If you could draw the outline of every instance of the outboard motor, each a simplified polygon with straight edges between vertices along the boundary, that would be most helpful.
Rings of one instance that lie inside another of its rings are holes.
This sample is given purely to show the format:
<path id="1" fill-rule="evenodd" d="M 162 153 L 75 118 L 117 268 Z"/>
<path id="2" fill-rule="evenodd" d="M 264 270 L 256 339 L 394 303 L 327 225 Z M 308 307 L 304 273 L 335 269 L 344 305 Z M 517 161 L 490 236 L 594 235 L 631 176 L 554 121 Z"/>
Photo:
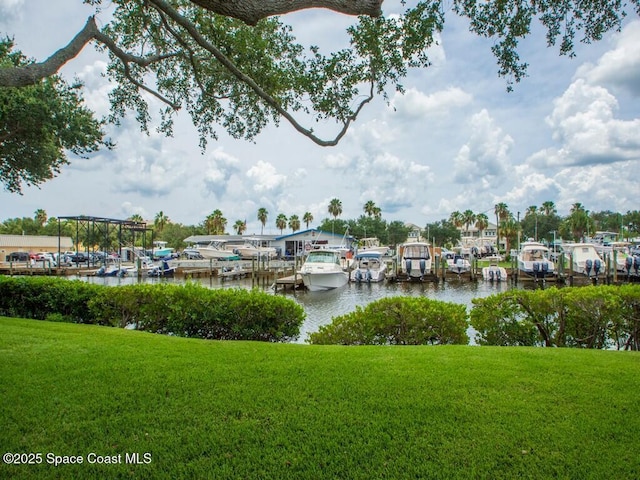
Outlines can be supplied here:
<path id="1" fill-rule="evenodd" d="M 420 269 L 421 275 L 424 275 L 426 268 L 426 261 L 423 259 L 421 259 L 420 262 Z"/>
<path id="2" fill-rule="evenodd" d="M 587 259 L 585 262 L 585 272 L 587 276 L 590 276 L 590 274 L 593 264 L 593 260 L 591 259 Z"/>
<path id="3" fill-rule="evenodd" d="M 411 275 L 412 263 L 411 259 L 407 259 L 405 263 L 405 266 L 407 275 Z"/>
<path id="4" fill-rule="evenodd" d="M 371 271 L 369 270 L 367 270 L 366 279 L 368 283 L 371 283 L 372 277 Z"/>
<path id="5" fill-rule="evenodd" d="M 362 280 L 362 274 L 360 270 L 356 270 L 355 275 L 356 282 L 360 283 Z"/>
<path id="6" fill-rule="evenodd" d="M 594 273 L 597 277 L 602 266 L 602 263 L 600 259 L 596 259 L 595 258 L 593 267 L 594 271 Z"/>
<path id="7" fill-rule="evenodd" d="M 533 267 L 534 277 L 537 278 L 539 277 L 540 269 L 540 263 L 538 262 L 533 262 Z"/>
<path id="8" fill-rule="evenodd" d="M 634 256 L 634 266 L 635 274 L 638 275 L 638 271 L 640 267 L 640 256 Z"/>
<path id="9" fill-rule="evenodd" d="M 489 275 L 490 281 L 494 281 L 494 270 L 489 270 Z"/>
<path id="10" fill-rule="evenodd" d="M 497 270 L 496 270 L 495 274 L 498 281 L 501 281 L 501 270 L 499 269 Z"/>
<path id="11" fill-rule="evenodd" d="M 458 258 L 455 263 L 458 270 L 459 275 L 463 267 L 463 260 L 462 258 Z"/>
<path id="12" fill-rule="evenodd" d="M 630 272 L 634 262 L 634 257 L 628 256 L 627 256 L 625 260 L 625 268 L 627 272 L 627 275 L 630 275 Z"/>

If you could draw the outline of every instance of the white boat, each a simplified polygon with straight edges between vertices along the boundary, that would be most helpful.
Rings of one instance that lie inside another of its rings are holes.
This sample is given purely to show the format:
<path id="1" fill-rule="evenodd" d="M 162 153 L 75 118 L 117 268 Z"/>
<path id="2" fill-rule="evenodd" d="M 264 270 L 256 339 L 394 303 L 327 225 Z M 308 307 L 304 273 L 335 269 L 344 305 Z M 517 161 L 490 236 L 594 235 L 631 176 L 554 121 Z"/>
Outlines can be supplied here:
<path id="1" fill-rule="evenodd" d="M 563 245 L 566 254 L 571 258 L 571 268 L 574 273 L 583 274 L 588 277 L 597 276 L 604 270 L 604 264 L 596 249 L 594 244 L 588 243 L 572 243 Z"/>
<path id="2" fill-rule="evenodd" d="M 382 253 L 375 251 L 365 251 L 355 255 L 353 264 L 354 268 L 350 274 L 350 280 L 359 283 L 365 282 L 366 283 L 378 282 L 383 281 L 386 275 L 386 271 L 387 267 L 386 263 L 382 261 Z"/>
<path id="3" fill-rule="evenodd" d="M 263 258 L 275 258 L 277 255 L 277 251 L 275 248 L 264 245 L 262 240 L 257 238 L 245 238 L 243 245 L 237 245 L 229 244 L 225 245 L 225 249 L 234 252 L 244 259 Z"/>
<path id="4" fill-rule="evenodd" d="M 161 258 L 169 256 L 173 254 L 174 249 L 166 246 L 168 242 L 164 241 L 154 241 L 154 247 L 152 251 L 153 255 L 153 258 Z"/>
<path id="5" fill-rule="evenodd" d="M 358 253 L 365 252 L 377 252 L 383 255 L 388 255 L 390 251 L 390 247 L 380 245 L 379 239 L 376 237 L 368 237 L 358 240 Z"/>
<path id="6" fill-rule="evenodd" d="M 630 249 L 631 243 L 629 242 L 619 241 L 621 242 L 615 241 L 617 242 L 610 242 L 612 259 L 615 257 L 615 265 L 617 271 L 628 275 L 633 267 L 634 259 L 632 255 L 630 255 Z"/>
<path id="7" fill-rule="evenodd" d="M 553 276 L 556 272 L 555 264 L 549 257 L 550 249 L 539 242 L 530 241 L 528 242 L 523 242 L 517 255 L 518 269 L 521 273 L 536 279 L 544 279 Z"/>
<path id="8" fill-rule="evenodd" d="M 217 240 L 214 240 L 209 243 L 205 245 L 199 245 L 195 248 L 201 256 L 206 259 L 227 260 L 236 260 L 241 259 L 239 255 L 230 250 L 225 249 L 224 246 L 225 242 Z"/>
<path id="9" fill-rule="evenodd" d="M 496 282 L 507 281 L 507 272 L 505 268 L 499 266 L 497 260 L 491 260 L 489 266 L 482 268 L 482 274 L 485 281 Z"/>
<path id="10" fill-rule="evenodd" d="M 398 249 L 398 260 L 401 273 L 405 275 L 410 279 L 416 279 L 423 280 L 424 275 L 431 273 L 431 264 L 432 260 L 428 243 L 422 242 L 409 242 L 400 245 Z"/>
<path id="11" fill-rule="evenodd" d="M 308 255 L 303 265 L 298 273 L 301 275 L 305 287 L 310 291 L 320 291 L 334 289 L 347 284 L 349 277 L 348 273 L 343 269 L 340 263 L 340 254 L 337 250 L 324 249 L 319 250 L 312 250 Z"/>
<path id="12" fill-rule="evenodd" d="M 460 274 L 468 272 L 471 270 L 471 264 L 468 258 L 462 254 L 451 251 L 446 251 L 442 253 L 448 265 L 448 270 L 455 273 Z"/>

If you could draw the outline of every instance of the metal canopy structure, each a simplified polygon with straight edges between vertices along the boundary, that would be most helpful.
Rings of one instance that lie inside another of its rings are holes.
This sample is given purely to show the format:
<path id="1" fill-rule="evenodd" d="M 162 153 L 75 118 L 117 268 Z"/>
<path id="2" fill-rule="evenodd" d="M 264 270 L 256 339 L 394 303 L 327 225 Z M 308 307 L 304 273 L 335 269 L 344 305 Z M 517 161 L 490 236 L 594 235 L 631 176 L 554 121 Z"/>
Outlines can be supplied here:
<path id="1" fill-rule="evenodd" d="M 76 231 L 74 242 L 76 252 L 80 251 L 79 246 L 81 242 L 84 246 L 84 251 L 89 254 L 89 248 L 97 245 L 103 250 L 113 249 L 113 245 L 114 239 L 117 243 L 116 248 L 120 255 L 123 247 L 127 247 L 134 248 L 137 234 L 142 235 L 142 249 L 146 251 L 146 233 L 150 231 L 152 232 L 151 244 L 153 244 L 153 229 L 147 227 L 146 222 L 138 222 L 130 220 L 126 220 L 80 215 L 82 216 L 62 216 L 58 217 L 58 249 L 60 254 L 61 221 L 75 221 L 76 225 Z"/>

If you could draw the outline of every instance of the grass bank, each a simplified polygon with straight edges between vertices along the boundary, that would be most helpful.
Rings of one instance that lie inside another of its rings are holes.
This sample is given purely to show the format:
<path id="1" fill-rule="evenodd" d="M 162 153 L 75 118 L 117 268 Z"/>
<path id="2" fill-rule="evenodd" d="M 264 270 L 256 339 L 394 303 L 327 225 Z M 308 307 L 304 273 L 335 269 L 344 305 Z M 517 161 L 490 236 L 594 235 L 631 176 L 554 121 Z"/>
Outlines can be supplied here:
<path id="1" fill-rule="evenodd" d="M 95 326 L 0 318 L 0 453 L 40 453 L 32 465 L 0 465 L 0 478 L 263 478 L 267 479 L 478 478 L 640 478 L 640 356 L 635 352 L 453 346 L 427 347 L 347 347 L 194 340 Z M 82 459 L 82 464 L 52 464 L 59 460 Z"/>

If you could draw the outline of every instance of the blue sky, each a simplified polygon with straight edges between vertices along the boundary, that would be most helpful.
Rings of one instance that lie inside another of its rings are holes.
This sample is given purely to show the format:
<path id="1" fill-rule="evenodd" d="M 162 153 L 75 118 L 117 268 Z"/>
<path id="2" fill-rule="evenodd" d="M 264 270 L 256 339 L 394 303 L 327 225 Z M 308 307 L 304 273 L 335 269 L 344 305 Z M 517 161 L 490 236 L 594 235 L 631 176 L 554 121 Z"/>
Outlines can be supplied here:
<path id="1" fill-rule="evenodd" d="M 514 213 L 553 200 L 562 216 L 578 201 L 591 211 L 610 210 L 623 212 L 640 209 L 640 48 L 640 22 L 636 16 L 625 21 L 622 32 L 608 34 L 600 43 L 576 46 L 576 58 L 559 57 L 557 48 L 546 48 L 544 32 L 537 31 L 522 43 L 521 57 L 529 64 L 528 76 L 509 94 L 490 50 L 493 41 L 471 35 L 464 21 L 450 14 L 438 46 L 429 51 L 433 64 L 429 69 L 412 71 L 405 82 L 405 96 L 390 92 L 390 106 L 380 98 L 368 106 L 338 146 L 325 148 L 313 144 L 285 123 L 267 128 L 252 144 L 222 135 L 201 154 L 196 133 L 186 117 L 180 117 L 173 138 L 142 134 L 132 117 L 108 132 L 118 145 L 115 151 L 99 153 L 88 160 L 74 159 L 57 178 L 38 188 L 25 188 L 22 196 L 0 191 L 0 220 L 31 215 L 41 207 L 51 216 L 87 215 L 124 218 L 136 213 L 151 221 L 159 210 L 176 222 L 196 225 L 215 209 L 221 209 L 230 227 L 238 219 L 248 221 L 248 233 L 260 233 L 257 210 L 263 206 L 270 214 L 264 233 L 279 233 L 274 224 L 278 213 L 302 215 L 309 210 L 318 222 L 326 217 L 329 200 L 339 197 L 343 206 L 342 218 L 355 218 L 363 213 L 363 205 L 371 199 L 381 208 L 383 218 L 422 225 L 448 217 L 453 210 L 493 213 L 494 204 L 504 201 Z M 78 0 L 0 0 L 0 32 L 12 36 L 23 53 L 41 60 L 69 41 L 93 11 Z M 320 9 L 286 16 L 299 40 L 325 49 L 345 47 L 343 31 L 353 19 Z M 99 114 L 107 113 L 109 86 L 100 75 L 105 69 L 105 58 L 89 48 L 62 70 L 65 77 L 79 76 L 86 84 L 85 99 Z M 384 1 L 385 15 L 400 12 L 400 1 Z M 328 137 L 336 133 L 333 124 L 316 127 Z"/>

